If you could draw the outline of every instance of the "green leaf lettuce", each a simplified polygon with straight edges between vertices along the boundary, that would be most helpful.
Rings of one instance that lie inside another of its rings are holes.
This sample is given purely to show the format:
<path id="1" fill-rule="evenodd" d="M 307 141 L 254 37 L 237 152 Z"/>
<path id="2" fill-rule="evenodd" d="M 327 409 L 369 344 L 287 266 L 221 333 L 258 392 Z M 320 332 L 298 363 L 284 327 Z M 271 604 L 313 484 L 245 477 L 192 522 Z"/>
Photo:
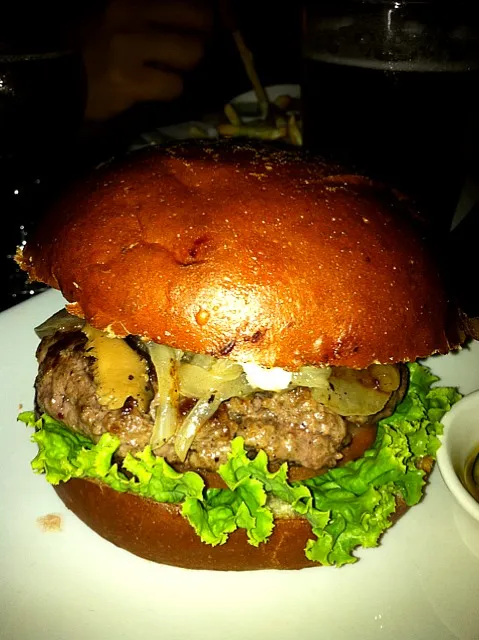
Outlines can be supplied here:
<path id="1" fill-rule="evenodd" d="M 161 502 L 181 504 L 181 511 L 203 542 L 212 545 L 226 544 L 230 532 L 244 528 L 250 544 L 257 546 L 267 542 L 274 528 L 274 516 L 271 505 L 274 500 L 286 503 L 292 511 L 309 520 L 313 535 L 304 550 L 307 557 L 324 565 L 342 565 L 356 561 L 353 551 L 357 546 L 372 547 L 377 545 L 382 534 L 391 524 L 390 518 L 400 498 L 410 507 L 422 498 L 425 481 L 421 461 L 434 458 L 440 443 L 437 436 L 442 432 L 440 419 L 460 397 L 456 389 L 430 386 L 438 379 L 425 367 L 416 363 L 409 365 L 410 381 L 407 394 L 392 416 L 379 422 L 375 444 L 359 459 L 303 482 L 288 482 L 288 467 L 285 463 L 276 472 L 269 472 L 266 452 L 260 451 L 253 460 L 246 455 L 243 439 L 239 437 L 232 440 L 228 462 L 220 467 L 219 473 L 226 485 L 227 489 L 206 489 L 202 478 L 194 472 L 178 473 L 161 458 L 155 457 L 148 446 L 142 452 L 125 456 L 121 470 L 112 458 L 120 445 L 120 439 L 110 434 L 104 434 L 96 445 L 80 434 L 73 434 L 59 422 L 44 414 L 37 421 L 32 411 L 19 414 L 19 420 L 36 429 L 32 439 L 38 444 L 38 453 L 32 462 L 32 467 L 36 472 L 45 474 L 48 481 L 54 484 L 74 478 L 98 479 L 119 492 L 130 492 Z"/>

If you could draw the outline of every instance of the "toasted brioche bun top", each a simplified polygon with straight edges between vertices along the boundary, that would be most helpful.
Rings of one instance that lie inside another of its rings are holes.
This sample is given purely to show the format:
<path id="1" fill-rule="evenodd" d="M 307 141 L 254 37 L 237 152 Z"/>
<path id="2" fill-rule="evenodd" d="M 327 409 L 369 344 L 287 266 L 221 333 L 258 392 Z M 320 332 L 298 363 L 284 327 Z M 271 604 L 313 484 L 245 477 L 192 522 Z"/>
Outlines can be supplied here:
<path id="1" fill-rule="evenodd" d="M 253 144 L 191 142 L 147 149 L 106 165 L 77 186 L 58 202 L 33 242 L 28 243 L 18 261 L 32 278 L 59 289 L 72 304 L 69 310 L 86 318 L 93 326 L 120 336 L 135 334 L 180 349 L 293 370 L 303 365 L 337 365 L 362 368 L 372 363 L 410 361 L 448 350 L 456 340 L 447 334 L 449 307 L 437 270 L 411 221 L 407 200 L 383 186 L 296 151 L 286 151 Z"/>

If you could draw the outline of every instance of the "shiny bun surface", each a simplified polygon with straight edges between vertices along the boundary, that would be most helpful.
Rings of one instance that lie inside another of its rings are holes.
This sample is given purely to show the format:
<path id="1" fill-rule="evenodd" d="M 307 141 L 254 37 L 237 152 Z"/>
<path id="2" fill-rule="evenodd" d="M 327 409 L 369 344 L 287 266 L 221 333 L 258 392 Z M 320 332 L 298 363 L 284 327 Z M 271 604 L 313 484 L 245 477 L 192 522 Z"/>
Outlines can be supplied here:
<path id="1" fill-rule="evenodd" d="M 72 304 L 70 310 L 86 318 L 94 327 L 122 336 L 133 334 L 184 350 L 294 370 L 303 365 L 365 367 L 372 363 L 411 361 L 453 347 L 447 333 L 448 305 L 435 264 L 425 250 L 404 198 L 384 186 L 302 153 L 253 144 L 192 142 L 146 149 L 102 167 L 58 201 L 35 241 L 27 245 L 20 261 L 32 278 L 59 289 Z"/>

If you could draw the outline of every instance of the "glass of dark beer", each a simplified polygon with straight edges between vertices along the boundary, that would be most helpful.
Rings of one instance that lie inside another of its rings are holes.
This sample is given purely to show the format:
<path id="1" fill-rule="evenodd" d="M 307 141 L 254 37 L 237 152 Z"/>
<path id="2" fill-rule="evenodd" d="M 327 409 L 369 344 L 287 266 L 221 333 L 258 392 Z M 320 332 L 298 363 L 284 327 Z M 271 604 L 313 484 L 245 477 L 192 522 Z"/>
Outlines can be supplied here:
<path id="1" fill-rule="evenodd" d="M 389 183 L 413 198 L 435 230 L 449 230 L 466 173 L 468 157 L 475 136 L 478 107 L 476 96 L 479 85 L 479 3 L 459 0 L 455 2 L 384 0 L 335 0 L 316 2 L 306 0 L 303 12 L 303 78 L 302 85 L 305 146 L 335 160 L 360 170 Z"/>

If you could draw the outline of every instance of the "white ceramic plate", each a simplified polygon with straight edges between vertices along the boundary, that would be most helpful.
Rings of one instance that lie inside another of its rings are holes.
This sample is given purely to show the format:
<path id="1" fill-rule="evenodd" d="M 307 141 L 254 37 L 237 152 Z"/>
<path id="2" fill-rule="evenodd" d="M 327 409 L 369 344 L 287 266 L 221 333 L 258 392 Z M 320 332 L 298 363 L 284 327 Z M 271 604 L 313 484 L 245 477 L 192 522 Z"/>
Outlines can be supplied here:
<path id="1" fill-rule="evenodd" d="M 274 101 L 278 96 L 287 95 L 293 98 L 300 98 L 300 86 L 297 84 L 279 84 L 270 86 L 265 89 L 268 97 L 270 101 Z M 251 90 L 233 98 L 231 102 L 235 105 L 247 104 L 251 105 L 257 103 L 256 93 L 252 90 Z"/>
<path id="2" fill-rule="evenodd" d="M 36 454 L 27 429 L 15 420 L 19 407 L 32 408 L 36 337 L 32 328 L 61 306 L 62 298 L 51 290 L 0 315 L 1 391 L 2 419 L 0 423 L 2 454 L 0 472 L 0 639 L 5 640 L 86 640 L 131 639 L 206 640 L 333 639 L 370 640 L 375 638 L 437 640 L 457 638 L 475 640 L 479 637 L 479 558 L 463 543 L 464 533 L 456 524 L 455 505 L 437 469 L 433 472 L 425 501 L 413 509 L 384 536 L 381 547 L 361 552 L 360 562 L 338 569 L 321 567 L 292 572 L 217 573 L 192 571 L 156 565 L 118 549 L 92 532 L 65 508 L 45 479 L 30 472 L 30 459 Z M 435 358 L 429 362 L 447 384 L 457 384 L 464 394 L 479 388 L 479 343 L 457 355 Z M 38 524 L 37 518 L 54 513 L 62 516 L 62 531 L 46 533 Z"/>

